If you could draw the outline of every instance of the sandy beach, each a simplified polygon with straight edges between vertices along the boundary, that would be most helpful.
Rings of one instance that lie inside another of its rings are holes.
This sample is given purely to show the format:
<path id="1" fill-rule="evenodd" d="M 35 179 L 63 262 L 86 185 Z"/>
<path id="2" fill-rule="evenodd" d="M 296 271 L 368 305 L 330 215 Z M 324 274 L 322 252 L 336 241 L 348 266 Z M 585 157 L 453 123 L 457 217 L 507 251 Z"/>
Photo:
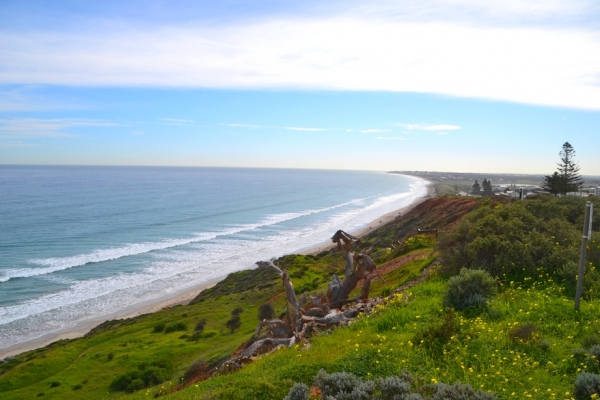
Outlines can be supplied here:
<path id="1" fill-rule="evenodd" d="M 96 320 L 90 320 L 82 322 L 73 327 L 56 332 L 51 333 L 35 339 L 2 349 L 0 349 L 0 359 L 12 356 L 48 345 L 59 340 L 77 338 L 83 336 L 92 329 L 107 320 L 132 318 L 144 314 L 152 313 L 160 310 L 178 305 L 186 305 L 202 291 L 215 285 L 226 276 L 221 276 L 189 289 L 178 292 L 162 299 L 152 300 L 129 307 L 113 314 L 106 315 Z M 435 192 L 432 184 L 428 184 L 426 194 L 416 199 L 407 206 L 384 215 L 372 221 L 364 227 L 358 230 L 349 232 L 355 236 L 360 237 L 406 213 L 419 204 L 427 199 L 435 196 Z M 298 252 L 299 254 L 314 255 L 334 247 L 330 241 Z"/>

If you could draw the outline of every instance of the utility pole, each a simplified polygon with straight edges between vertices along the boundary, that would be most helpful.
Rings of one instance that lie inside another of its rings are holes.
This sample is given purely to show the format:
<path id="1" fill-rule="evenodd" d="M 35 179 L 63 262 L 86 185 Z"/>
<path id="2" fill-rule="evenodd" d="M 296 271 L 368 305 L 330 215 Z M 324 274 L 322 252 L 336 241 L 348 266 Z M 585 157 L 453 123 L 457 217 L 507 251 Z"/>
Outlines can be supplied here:
<path id="1" fill-rule="evenodd" d="M 583 229 L 582 242 L 579 265 L 578 274 L 575 302 L 575 310 L 578 311 L 580 304 L 580 299 L 582 294 L 583 288 L 583 282 L 585 270 L 587 243 L 588 240 L 591 239 L 592 231 L 592 223 L 593 205 L 591 202 L 587 202 Z"/>

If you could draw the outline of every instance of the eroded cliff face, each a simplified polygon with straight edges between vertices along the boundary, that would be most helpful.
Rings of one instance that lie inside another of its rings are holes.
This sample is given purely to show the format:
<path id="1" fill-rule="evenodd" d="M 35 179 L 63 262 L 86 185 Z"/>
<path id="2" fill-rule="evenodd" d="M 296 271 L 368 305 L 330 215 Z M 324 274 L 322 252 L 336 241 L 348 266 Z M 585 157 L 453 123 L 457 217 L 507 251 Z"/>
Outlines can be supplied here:
<path id="1" fill-rule="evenodd" d="M 476 200 L 469 198 L 433 198 L 422 202 L 413 208 L 405 214 L 398 216 L 395 220 L 384 225 L 364 236 L 360 241 L 365 245 L 374 243 L 378 241 L 391 244 L 404 241 L 405 239 L 418 233 L 418 229 L 438 229 L 440 232 L 450 230 L 469 212 L 480 204 Z"/>

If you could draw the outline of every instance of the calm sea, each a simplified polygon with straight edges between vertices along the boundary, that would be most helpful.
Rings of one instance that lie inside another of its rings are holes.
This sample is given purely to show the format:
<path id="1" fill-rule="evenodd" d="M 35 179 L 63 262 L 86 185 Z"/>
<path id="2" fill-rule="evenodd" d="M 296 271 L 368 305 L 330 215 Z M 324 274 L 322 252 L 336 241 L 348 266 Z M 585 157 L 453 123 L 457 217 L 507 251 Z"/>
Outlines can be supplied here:
<path id="1" fill-rule="evenodd" d="M 293 252 L 326 242 L 337 229 L 354 230 L 387 213 L 407 205 L 426 191 L 425 182 L 416 178 L 376 172 L 312 170 L 220 168 L 108 167 L 0 166 L 0 349 L 56 332 L 89 320 L 117 315 L 119 311 L 174 295 L 191 287 L 241 269 L 253 268 L 255 262 Z"/>

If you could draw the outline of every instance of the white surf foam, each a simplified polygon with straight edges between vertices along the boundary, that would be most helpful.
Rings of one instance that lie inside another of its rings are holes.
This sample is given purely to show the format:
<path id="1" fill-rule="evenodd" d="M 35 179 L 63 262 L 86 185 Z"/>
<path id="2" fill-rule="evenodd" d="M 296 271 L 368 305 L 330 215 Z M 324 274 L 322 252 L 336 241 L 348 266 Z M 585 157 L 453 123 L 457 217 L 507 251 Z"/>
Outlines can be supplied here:
<path id="1" fill-rule="evenodd" d="M 252 224 L 247 224 L 221 231 L 198 234 L 190 238 L 174 239 L 168 239 L 158 242 L 149 242 L 128 244 L 121 247 L 97 250 L 89 253 L 72 256 L 42 259 L 32 259 L 27 262 L 43 267 L 5 269 L 0 277 L 0 283 L 12 279 L 39 276 L 89 264 L 104 262 L 118 259 L 191 244 L 193 243 L 211 240 L 223 236 L 235 234 L 277 224 L 302 217 L 329 211 L 378 196 L 374 195 L 362 199 L 358 199 L 328 207 L 300 212 L 285 213 L 270 215 L 260 222 Z"/>
<path id="2" fill-rule="evenodd" d="M 154 260 L 144 268 L 135 272 L 104 278 L 70 282 L 68 289 L 0 309 L 0 349 L 53 332 L 73 327 L 79 322 L 105 316 L 146 301 L 154 301 L 167 295 L 196 286 L 214 277 L 220 277 L 232 272 L 253 267 L 255 261 L 285 254 L 313 246 L 328 239 L 334 231 L 341 228 L 347 230 L 357 229 L 384 214 L 407 205 L 414 199 L 425 194 L 425 184 L 418 181 L 412 185 L 410 193 L 395 193 L 376 197 L 372 203 L 362 207 L 355 206 L 365 203 L 365 199 L 357 199 L 342 204 L 354 206 L 346 209 L 341 205 L 315 210 L 272 215 L 257 223 L 234 227 L 220 234 L 213 233 L 205 237 L 213 236 L 210 242 L 201 240 L 189 242 L 190 246 L 183 248 L 172 246 L 169 251 L 153 253 Z M 304 226 L 300 225 L 294 228 L 276 230 L 271 234 L 258 240 L 246 240 L 229 236 L 225 232 L 241 232 L 250 229 L 274 225 L 308 215 L 337 209 L 341 211 L 328 214 L 327 218 Z"/>

